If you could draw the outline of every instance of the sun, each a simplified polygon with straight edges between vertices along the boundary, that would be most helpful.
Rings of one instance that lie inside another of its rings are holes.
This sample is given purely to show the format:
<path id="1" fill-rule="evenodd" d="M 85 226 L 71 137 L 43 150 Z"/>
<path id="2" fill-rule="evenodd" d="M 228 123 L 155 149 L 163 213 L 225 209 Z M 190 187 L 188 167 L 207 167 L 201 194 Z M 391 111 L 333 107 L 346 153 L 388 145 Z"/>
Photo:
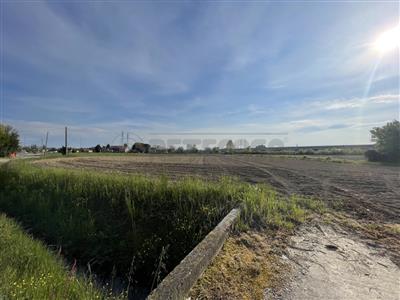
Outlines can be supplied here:
<path id="1" fill-rule="evenodd" d="M 385 53 L 390 51 L 400 46 L 400 25 L 396 26 L 396 27 L 386 31 L 381 34 L 375 42 L 374 45 L 376 49 L 377 50 L 381 53 Z"/>

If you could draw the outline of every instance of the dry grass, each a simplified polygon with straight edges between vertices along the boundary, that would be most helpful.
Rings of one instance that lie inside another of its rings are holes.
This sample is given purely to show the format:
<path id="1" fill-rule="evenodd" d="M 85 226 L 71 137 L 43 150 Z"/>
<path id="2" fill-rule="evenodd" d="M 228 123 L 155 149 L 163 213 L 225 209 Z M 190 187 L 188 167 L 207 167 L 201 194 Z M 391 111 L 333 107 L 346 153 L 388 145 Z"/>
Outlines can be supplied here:
<path id="1" fill-rule="evenodd" d="M 252 231 L 245 233 L 243 232 L 229 237 L 225 243 L 222 250 L 192 289 L 190 295 L 191 299 L 264 299 L 264 294 L 266 289 L 274 290 L 281 284 L 283 276 L 290 266 L 279 259 L 280 256 L 275 252 L 276 244 L 281 238 L 277 238 L 274 243 L 271 238 L 267 238 L 267 234 Z"/>

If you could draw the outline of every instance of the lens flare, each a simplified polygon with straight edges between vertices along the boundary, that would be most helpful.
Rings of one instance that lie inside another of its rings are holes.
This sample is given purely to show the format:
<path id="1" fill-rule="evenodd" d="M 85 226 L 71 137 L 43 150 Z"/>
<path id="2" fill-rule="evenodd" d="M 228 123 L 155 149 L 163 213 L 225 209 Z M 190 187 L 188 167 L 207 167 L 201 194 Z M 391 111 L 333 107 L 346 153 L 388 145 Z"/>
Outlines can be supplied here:
<path id="1" fill-rule="evenodd" d="M 377 50 L 381 53 L 385 53 L 399 47 L 400 45 L 400 25 L 398 25 L 398 26 L 382 33 L 375 42 L 374 45 Z"/>

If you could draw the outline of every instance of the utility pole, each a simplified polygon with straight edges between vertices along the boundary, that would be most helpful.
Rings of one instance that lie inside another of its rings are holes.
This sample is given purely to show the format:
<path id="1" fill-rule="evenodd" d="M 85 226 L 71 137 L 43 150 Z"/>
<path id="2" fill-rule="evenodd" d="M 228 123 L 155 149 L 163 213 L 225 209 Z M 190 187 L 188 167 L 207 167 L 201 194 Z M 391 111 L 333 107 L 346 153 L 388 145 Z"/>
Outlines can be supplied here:
<path id="1" fill-rule="evenodd" d="M 126 144 L 128 145 L 129 143 L 129 132 L 127 132 Z"/>
<path id="2" fill-rule="evenodd" d="M 124 133 L 122 130 L 121 137 L 121 146 L 123 146 L 124 142 Z"/>
<path id="3" fill-rule="evenodd" d="M 65 127 L 65 155 L 69 154 L 68 153 L 68 149 L 67 136 L 67 127 Z"/>
<path id="4" fill-rule="evenodd" d="M 47 150 L 48 136 L 48 132 L 46 132 L 45 144 L 44 155 L 45 157 L 46 155 Z"/>

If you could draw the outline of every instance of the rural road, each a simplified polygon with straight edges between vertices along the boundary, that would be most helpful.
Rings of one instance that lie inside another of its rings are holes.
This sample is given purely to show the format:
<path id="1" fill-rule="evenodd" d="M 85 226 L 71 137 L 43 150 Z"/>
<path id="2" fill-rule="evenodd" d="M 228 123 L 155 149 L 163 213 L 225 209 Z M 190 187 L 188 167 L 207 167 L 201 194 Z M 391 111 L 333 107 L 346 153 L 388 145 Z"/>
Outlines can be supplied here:
<path id="1" fill-rule="evenodd" d="M 304 299 L 315 300 L 320 299 L 373 300 L 377 299 L 394 300 L 400 299 L 400 269 L 387 256 L 384 250 L 367 245 L 364 241 L 360 241 L 359 238 L 339 227 L 322 224 L 317 224 L 313 227 L 305 226 L 291 239 L 291 244 L 288 248 L 288 257 L 284 257 L 292 266 L 294 274 L 282 298 L 291 300 Z"/>

